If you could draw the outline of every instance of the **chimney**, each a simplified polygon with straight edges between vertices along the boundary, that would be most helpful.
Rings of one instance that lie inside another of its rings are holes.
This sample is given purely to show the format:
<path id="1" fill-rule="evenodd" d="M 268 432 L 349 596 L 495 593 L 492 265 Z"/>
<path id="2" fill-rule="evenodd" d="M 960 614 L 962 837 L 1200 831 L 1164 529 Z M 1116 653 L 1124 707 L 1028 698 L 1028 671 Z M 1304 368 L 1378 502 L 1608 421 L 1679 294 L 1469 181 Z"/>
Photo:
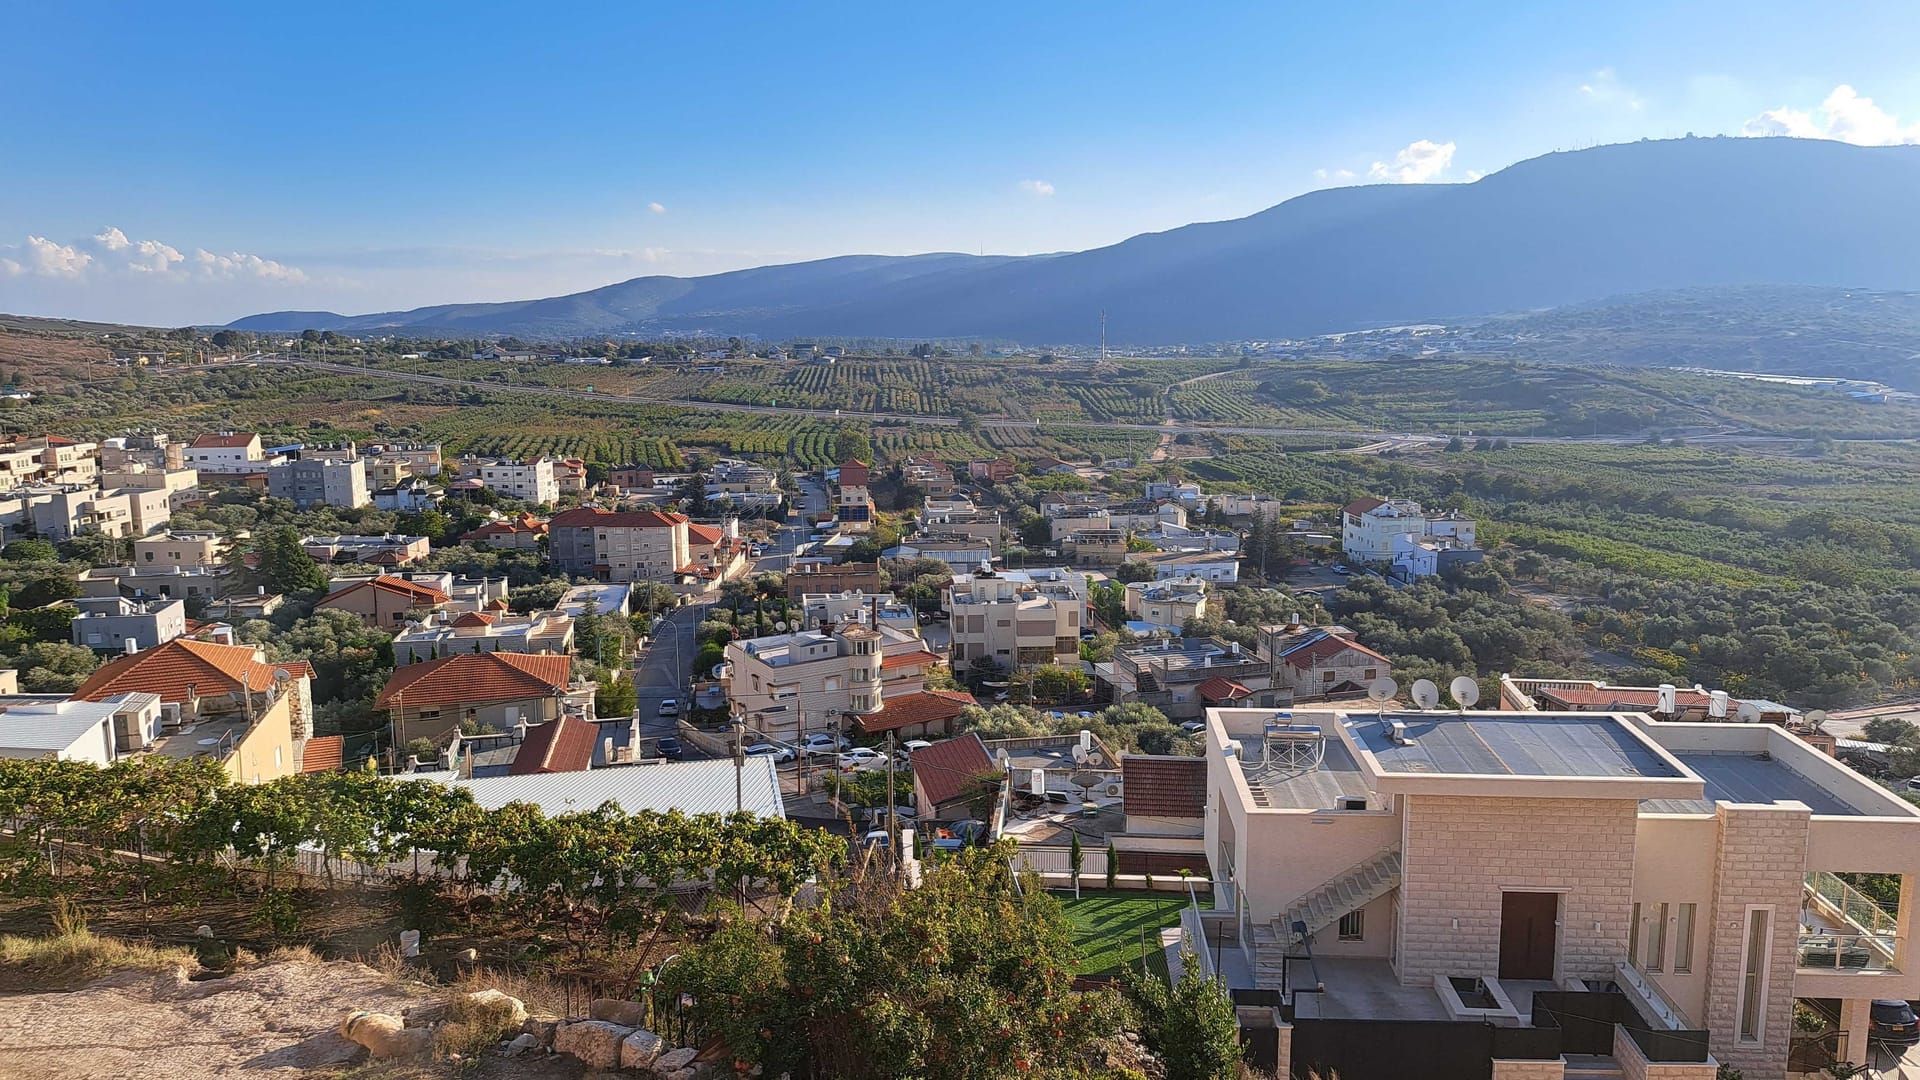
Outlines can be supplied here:
<path id="1" fill-rule="evenodd" d="M 139 650 L 138 639 L 130 637 L 123 642 L 123 648 L 124 654 L 129 655 L 136 654 Z"/>

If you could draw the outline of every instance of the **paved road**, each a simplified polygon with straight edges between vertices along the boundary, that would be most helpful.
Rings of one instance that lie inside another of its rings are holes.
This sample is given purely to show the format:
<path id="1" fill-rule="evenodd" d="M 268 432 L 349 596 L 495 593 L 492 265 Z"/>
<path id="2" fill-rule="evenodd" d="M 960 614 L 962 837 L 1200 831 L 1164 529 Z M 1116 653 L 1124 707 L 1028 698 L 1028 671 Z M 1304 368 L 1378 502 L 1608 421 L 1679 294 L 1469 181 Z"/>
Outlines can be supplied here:
<path id="1" fill-rule="evenodd" d="M 652 749 L 644 740 L 675 734 L 676 720 L 658 716 L 659 704 L 666 698 L 678 699 L 683 717 L 690 707 L 688 687 L 697 650 L 694 633 L 711 605 L 707 602 L 679 607 L 665 617 L 647 651 L 635 660 L 632 671 L 641 719 L 640 732 L 644 749 Z M 698 752 L 689 746 L 688 756 L 697 756 Z"/>
<path id="2" fill-rule="evenodd" d="M 328 362 L 293 356 L 260 356 L 253 363 L 298 366 L 339 373 L 514 395 L 557 397 L 616 403 L 670 405 L 690 410 L 848 420 L 869 423 L 901 423 L 949 427 L 960 424 L 957 417 L 922 414 L 752 405 L 678 398 L 665 395 L 592 393 L 564 388 L 461 379 Z M 1365 440 L 1395 439 L 1409 446 L 1431 443 L 1445 444 L 1449 435 L 1398 432 L 1379 429 L 1287 428 L 1211 424 L 1171 421 L 1155 424 L 1088 421 L 1074 426 L 1157 434 L 1186 432 L 1271 437 L 1303 436 L 1332 439 L 1355 438 Z M 1566 444 L 1631 445 L 1643 442 L 1643 433 L 1500 437 L 1510 444 Z M 1689 443 L 1798 444 L 1808 439 L 1728 430 L 1686 437 Z M 1042 426 L 1034 421 L 985 417 L 978 422 L 983 427 L 1036 431 Z M 1843 441 L 1906 441 L 1893 438 Z M 180 371 L 203 370 L 183 367 Z"/>

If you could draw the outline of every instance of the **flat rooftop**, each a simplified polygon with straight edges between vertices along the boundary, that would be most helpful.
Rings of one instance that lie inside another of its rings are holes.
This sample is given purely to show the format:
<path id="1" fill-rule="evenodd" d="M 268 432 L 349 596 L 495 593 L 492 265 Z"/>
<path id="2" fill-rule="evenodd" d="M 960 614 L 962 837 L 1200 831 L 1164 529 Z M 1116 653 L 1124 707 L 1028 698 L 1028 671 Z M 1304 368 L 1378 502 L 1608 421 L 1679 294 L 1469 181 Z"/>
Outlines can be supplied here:
<path id="1" fill-rule="evenodd" d="M 1681 779 L 1686 776 L 1638 738 L 1623 722 L 1609 715 L 1386 713 L 1378 716 L 1348 715 L 1347 726 L 1358 745 L 1373 755 L 1384 773 L 1534 777 Z M 1396 721 L 1405 724 L 1406 742 L 1395 742 L 1391 726 Z"/>
<path id="2" fill-rule="evenodd" d="M 1724 751 L 1679 751 L 1675 754 L 1687 768 L 1705 781 L 1702 799 L 1652 799 L 1642 802 L 1642 810 L 1649 813 L 1690 814 L 1711 814 L 1716 801 L 1744 804 L 1770 804 L 1797 802 L 1807 805 L 1816 816 L 1864 816 L 1877 812 L 1860 808 L 1775 758 L 1752 753 Z"/>
<path id="3" fill-rule="evenodd" d="M 1335 735 L 1325 737 L 1324 756 L 1317 768 L 1291 768 L 1263 765 L 1259 760 L 1258 740 L 1245 740 L 1249 757 L 1241 765 L 1257 806 L 1274 808 L 1316 810 L 1338 808 L 1342 797 L 1367 797 L 1372 794 L 1367 778 L 1343 742 Z"/>

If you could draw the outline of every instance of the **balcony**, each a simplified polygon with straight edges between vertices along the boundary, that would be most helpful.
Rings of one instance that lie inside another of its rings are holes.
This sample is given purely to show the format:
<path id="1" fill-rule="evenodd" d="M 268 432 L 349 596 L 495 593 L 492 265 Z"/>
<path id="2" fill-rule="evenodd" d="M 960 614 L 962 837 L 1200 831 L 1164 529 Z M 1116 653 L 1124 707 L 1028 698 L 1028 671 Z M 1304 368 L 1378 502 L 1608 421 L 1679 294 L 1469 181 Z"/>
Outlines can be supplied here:
<path id="1" fill-rule="evenodd" d="M 1902 953 L 1897 917 L 1832 873 L 1816 872 L 1807 875 L 1796 950 L 1795 995 L 1805 997 L 1909 997 L 1920 983 L 1902 971 L 1896 962 Z"/>

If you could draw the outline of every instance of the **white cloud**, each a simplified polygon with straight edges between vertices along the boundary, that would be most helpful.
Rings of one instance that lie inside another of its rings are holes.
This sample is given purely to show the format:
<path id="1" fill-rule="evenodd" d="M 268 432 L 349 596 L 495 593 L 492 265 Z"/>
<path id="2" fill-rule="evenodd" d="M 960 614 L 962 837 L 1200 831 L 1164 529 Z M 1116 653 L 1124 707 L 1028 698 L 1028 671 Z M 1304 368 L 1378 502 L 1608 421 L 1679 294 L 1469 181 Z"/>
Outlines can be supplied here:
<path id="1" fill-rule="evenodd" d="M 1585 82 L 1580 85 L 1579 92 L 1582 98 L 1597 105 L 1616 106 L 1637 112 L 1645 109 L 1645 100 L 1621 83 L 1614 69 L 1607 67 L 1598 70 Z"/>
<path id="2" fill-rule="evenodd" d="M 9 276 L 25 274 L 25 267 L 17 261 L 9 258 L 0 258 L 0 273 Z"/>
<path id="3" fill-rule="evenodd" d="M 61 245 L 42 237 L 28 235 L 26 253 L 28 257 L 25 265 L 28 272 L 43 276 L 73 278 L 79 277 L 93 261 L 93 256 L 71 245 Z"/>
<path id="4" fill-rule="evenodd" d="M 301 270 L 251 254 L 232 252 L 223 255 L 197 248 L 196 260 L 203 275 L 219 279 L 250 278 L 267 281 L 298 282 L 306 280 L 306 274 Z"/>
<path id="5" fill-rule="evenodd" d="M 1412 143 L 1397 153 L 1391 165 L 1377 160 L 1371 166 L 1367 175 L 1371 180 L 1398 183 L 1422 183 L 1440 179 L 1451 165 L 1456 148 L 1454 142 L 1438 143 L 1424 139 Z"/>
<path id="6" fill-rule="evenodd" d="M 1039 179 L 1027 179 L 1019 182 L 1020 189 L 1036 197 L 1052 197 L 1055 193 L 1055 188 L 1053 184 L 1047 181 Z"/>
<path id="7" fill-rule="evenodd" d="M 155 240 L 132 241 L 118 227 L 109 227 L 92 239 L 108 253 L 126 253 L 120 257 L 125 268 L 135 272 L 165 274 L 175 265 L 184 261 L 184 256 L 174 247 Z"/>
<path id="8" fill-rule="evenodd" d="M 647 204 L 647 209 L 649 212 L 657 215 L 666 213 L 666 207 L 658 201 Z"/>
<path id="9" fill-rule="evenodd" d="M 1920 123 L 1903 126 L 1898 117 L 1881 108 L 1870 98 L 1862 96 L 1850 85 L 1842 84 L 1834 89 L 1816 110 L 1801 110 L 1784 106 L 1764 112 L 1743 124 L 1742 134 L 1749 136 L 1784 136 L 1835 140 L 1863 146 L 1878 146 L 1920 143 Z"/>

